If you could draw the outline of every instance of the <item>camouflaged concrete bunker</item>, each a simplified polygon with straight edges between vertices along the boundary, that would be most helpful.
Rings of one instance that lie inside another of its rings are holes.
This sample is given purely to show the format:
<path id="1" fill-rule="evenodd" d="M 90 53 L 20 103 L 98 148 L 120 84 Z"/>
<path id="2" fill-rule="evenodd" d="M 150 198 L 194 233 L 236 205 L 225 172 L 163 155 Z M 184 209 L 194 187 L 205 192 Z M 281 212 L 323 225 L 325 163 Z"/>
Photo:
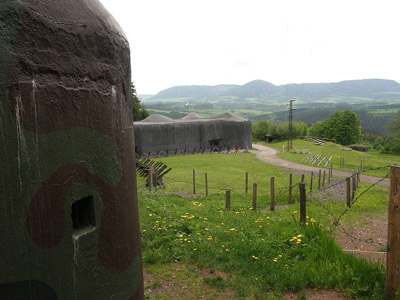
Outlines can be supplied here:
<path id="1" fill-rule="evenodd" d="M 0 5 L 0 262 L 0 298 L 11 300 L 89 300 L 110 299 L 143 300 L 143 288 L 134 155 L 134 138 L 130 104 L 130 52 L 128 42 L 118 24 L 97 0 L 1 0 Z"/>
<path id="2" fill-rule="evenodd" d="M 156 153 L 160 151 L 176 151 L 192 151 L 195 149 L 218 149 L 236 147 L 238 146 L 243 149 L 247 147 L 251 148 L 252 126 L 250 121 L 226 113 L 210 118 L 203 118 L 195 113 L 191 113 L 177 121 L 161 115 L 152 115 L 140 122 L 135 122 L 134 126 L 135 130 L 135 137 L 136 153 L 140 154 L 147 153 Z"/>

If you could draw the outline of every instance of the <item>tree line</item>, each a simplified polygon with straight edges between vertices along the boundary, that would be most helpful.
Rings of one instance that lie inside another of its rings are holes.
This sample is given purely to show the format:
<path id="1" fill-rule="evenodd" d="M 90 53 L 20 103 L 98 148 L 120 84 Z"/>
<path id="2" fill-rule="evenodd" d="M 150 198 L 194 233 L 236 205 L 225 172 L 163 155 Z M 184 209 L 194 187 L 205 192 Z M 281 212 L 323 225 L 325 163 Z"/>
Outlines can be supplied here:
<path id="1" fill-rule="evenodd" d="M 385 135 L 379 134 L 369 131 L 362 131 L 360 119 L 357 114 L 349 110 L 334 111 L 326 120 L 317 122 L 309 126 L 302 122 L 293 122 L 293 129 L 292 134 L 293 138 L 297 138 L 306 136 L 310 136 L 314 138 L 331 139 L 336 141 L 336 143 L 347 146 L 359 143 L 366 145 L 375 150 L 386 153 L 400 154 L 400 112 L 396 114 L 394 118 L 387 127 L 391 135 Z M 265 120 L 261 120 L 253 124 L 253 138 L 260 140 L 268 140 L 275 139 L 280 140 L 288 138 L 288 122 L 272 123 Z"/>

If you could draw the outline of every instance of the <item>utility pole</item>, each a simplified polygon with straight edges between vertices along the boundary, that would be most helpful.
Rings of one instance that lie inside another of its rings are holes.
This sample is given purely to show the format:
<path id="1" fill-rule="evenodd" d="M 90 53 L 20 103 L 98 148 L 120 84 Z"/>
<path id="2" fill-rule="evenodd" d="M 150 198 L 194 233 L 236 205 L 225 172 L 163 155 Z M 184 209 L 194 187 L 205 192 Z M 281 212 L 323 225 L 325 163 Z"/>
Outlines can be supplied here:
<path id="1" fill-rule="evenodd" d="M 290 100 L 289 107 L 289 116 L 288 133 L 288 145 L 287 150 L 289 150 L 293 148 L 292 146 L 293 132 L 293 110 L 296 110 L 294 109 L 293 108 L 293 102 L 296 100 Z"/>

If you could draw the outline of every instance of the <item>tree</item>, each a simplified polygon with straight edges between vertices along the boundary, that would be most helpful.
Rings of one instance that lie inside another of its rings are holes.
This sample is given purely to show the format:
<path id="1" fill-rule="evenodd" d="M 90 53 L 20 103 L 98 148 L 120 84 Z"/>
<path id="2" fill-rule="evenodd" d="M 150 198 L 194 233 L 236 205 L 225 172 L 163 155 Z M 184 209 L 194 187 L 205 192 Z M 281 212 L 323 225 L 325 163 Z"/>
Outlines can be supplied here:
<path id="1" fill-rule="evenodd" d="M 310 129 L 311 136 L 332 139 L 336 139 L 337 143 L 344 145 L 349 145 L 355 143 L 359 141 L 361 137 L 361 123 L 356 113 L 347 110 L 343 111 L 337 111 L 330 115 L 328 119 L 320 122 L 315 123 Z"/>
<path id="2" fill-rule="evenodd" d="M 253 137 L 261 140 L 265 140 L 266 136 L 267 134 L 268 136 L 271 126 L 271 125 L 268 121 L 264 120 L 261 120 L 253 125 L 252 132 Z"/>
<path id="3" fill-rule="evenodd" d="M 135 86 L 133 82 L 131 84 L 132 101 L 133 115 L 133 120 L 135 121 L 139 121 L 144 119 L 148 117 L 150 115 L 149 114 L 145 107 L 141 103 L 140 99 L 137 96 L 137 94 Z"/>
<path id="4" fill-rule="evenodd" d="M 385 147 L 388 152 L 398 154 L 400 153 L 400 112 L 398 112 L 395 117 L 391 123 L 389 123 L 388 128 L 392 136 L 392 138 L 386 147 Z"/>
<path id="5" fill-rule="evenodd" d="M 400 112 L 398 112 L 391 123 L 388 126 L 388 128 L 390 132 L 392 135 L 393 136 L 399 139 L 400 139 Z"/>
<path id="6" fill-rule="evenodd" d="M 267 135 L 272 137 L 274 139 L 288 139 L 288 122 L 283 122 L 276 124 L 272 124 L 265 120 L 262 120 L 252 125 L 254 126 L 252 131 L 253 137 L 261 140 L 265 139 Z M 308 128 L 307 125 L 302 122 L 293 122 L 293 138 L 297 138 L 301 136 L 307 135 Z"/>

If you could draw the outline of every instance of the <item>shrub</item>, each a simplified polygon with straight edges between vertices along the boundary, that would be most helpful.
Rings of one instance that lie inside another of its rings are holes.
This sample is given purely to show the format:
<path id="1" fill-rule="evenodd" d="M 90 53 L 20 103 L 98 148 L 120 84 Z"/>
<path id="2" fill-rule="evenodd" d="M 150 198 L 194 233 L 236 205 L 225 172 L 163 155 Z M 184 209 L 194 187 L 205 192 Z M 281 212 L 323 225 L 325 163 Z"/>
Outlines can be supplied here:
<path id="1" fill-rule="evenodd" d="M 370 149 L 370 147 L 366 145 L 352 145 L 348 147 L 354 150 L 364 152 L 368 152 Z"/>

